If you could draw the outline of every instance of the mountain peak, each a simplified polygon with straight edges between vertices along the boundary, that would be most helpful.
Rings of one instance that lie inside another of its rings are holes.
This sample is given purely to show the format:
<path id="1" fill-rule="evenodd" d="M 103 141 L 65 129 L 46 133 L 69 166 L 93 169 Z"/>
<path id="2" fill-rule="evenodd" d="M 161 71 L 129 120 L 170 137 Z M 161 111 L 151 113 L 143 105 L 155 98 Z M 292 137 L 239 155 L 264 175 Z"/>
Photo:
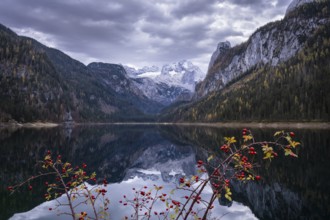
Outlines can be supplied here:
<path id="1" fill-rule="evenodd" d="M 209 65 L 209 69 L 212 65 L 213 66 L 214 63 L 217 58 L 218 57 L 226 51 L 231 48 L 231 45 L 229 41 L 223 41 L 225 42 L 220 42 L 218 43 L 217 48 L 212 55 L 211 58 Z"/>
<path id="2" fill-rule="evenodd" d="M 314 1 L 316 0 L 293 0 L 288 7 L 286 11 L 286 15 L 300 6 L 304 4 L 309 3 Z"/>
<path id="3" fill-rule="evenodd" d="M 180 86 L 190 90 L 194 92 L 195 84 L 204 79 L 205 75 L 198 66 L 194 65 L 191 61 L 187 60 L 182 60 L 180 61 L 163 65 L 161 69 L 156 66 L 148 67 L 144 67 L 141 69 L 135 69 L 131 67 L 124 66 L 125 69 L 129 76 L 135 78 L 142 78 L 146 77 L 151 79 L 157 83 L 165 83 L 171 86 Z"/>
<path id="4" fill-rule="evenodd" d="M 229 49 L 231 46 L 230 42 L 228 41 L 224 41 L 226 42 L 220 42 L 217 47 L 217 50 Z"/>

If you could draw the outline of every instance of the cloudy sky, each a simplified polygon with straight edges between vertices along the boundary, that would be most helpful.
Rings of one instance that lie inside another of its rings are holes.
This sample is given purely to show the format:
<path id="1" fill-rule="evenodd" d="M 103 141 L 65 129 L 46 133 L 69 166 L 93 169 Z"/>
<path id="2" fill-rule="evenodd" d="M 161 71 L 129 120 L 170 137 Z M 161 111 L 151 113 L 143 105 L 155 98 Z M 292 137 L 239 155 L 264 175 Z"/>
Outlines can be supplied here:
<path id="1" fill-rule="evenodd" d="M 230 41 L 233 46 L 244 41 L 259 27 L 269 22 L 283 18 L 285 11 L 291 0 L 0 0 L 0 23 L 9 27 L 20 35 L 32 37 L 50 47 L 54 47 L 61 50 L 76 59 L 86 64 L 95 61 L 124 64 L 139 67 L 155 65 L 160 66 L 164 64 L 178 61 L 183 59 L 187 59 L 200 66 L 202 70 L 206 71 L 211 55 L 220 41 Z"/>

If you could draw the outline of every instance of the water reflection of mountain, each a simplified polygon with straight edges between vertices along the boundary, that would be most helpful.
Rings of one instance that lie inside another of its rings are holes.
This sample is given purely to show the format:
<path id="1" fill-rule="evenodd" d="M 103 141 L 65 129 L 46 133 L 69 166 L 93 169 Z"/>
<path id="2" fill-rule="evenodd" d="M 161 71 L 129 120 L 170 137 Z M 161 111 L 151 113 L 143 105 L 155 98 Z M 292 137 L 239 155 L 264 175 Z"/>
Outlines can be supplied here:
<path id="1" fill-rule="evenodd" d="M 128 127 L 119 126 L 102 127 L 102 126 L 68 128 L 40 129 L 41 130 L 27 129 L 21 129 L 9 131 L 3 129 L 0 133 L 0 160 L 0 165 L 1 187 L 0 194 L 4 195 L 1 204 L 0 212 L 9 217 L 13 213 L 19 211 L 25 211 L 35 206 L 43 200 L 42 198 L 27 202 L 26 198 L 31 198 L 24 192 L 16 196 L 9 197 L 5 190 L 7 186 L 35 174 L 38 170 L 35 166 L 36 162 L 42 160 L 47 150 L 51 150 L 55 154 L 61 154 L 64 161 L 69 161 L 74 165 L 79 165 L 84 162 L 88 164 L 87 171 L 96 171 L 100 180 L 106 177 L 111 183 L 120 182 L 126 177 L 138 174 L 138 169 L 156 169 L 161 170 L 161 176 L 163 180 L 168 182 L 174 180 L 177 176 L 172 173 L 182 171 L 188 175 L 193 173 L 193 167 L 195 163 L 194 148 L 181 145 L 174 145 L 162 137 L 157 129 L 149 126 L 143 127 L 130 126 Z M 39 184 L 36 194 L 43 195 L 44 188 L 41 182 L 34 184 Z M 6 207 L 11 200 L 13 209 Z M 161 165 L 166 163 L 166 167 Z"/>
<path id="2" fill-rule="evenodd" d="M 196 161 L 195 150 L 189 146 L 175 145 L 170 142 L 163 139 L 159 135 L 159 143 L 155 145 L 149 146 L 132 165 L 129 169 L 126 175 L 125 179 L 131 178 L 135 176 L 141 177 L 144 179 L 154 179 L 159 177 L 152 172 L 154 171 L 158 171 L 161 177 L 164 182 L 174 182 L 178 180 L 183 174 L 189 176 L 195 175 L 195 167 Z M 151 172 L 149 172 L 141 171 L 142 170 L 147 170 Z"/>
<path id="3" fill-rule="evenodd" d="M 161 172 L 161 177 L 164 182 L 171 182 L 178 178 L 177 174 L 183 172 L 188 175 L 193 174 L 193 165 L 197 159 L 206 159 L 208 152 L 218 152 L 218 148 L 222 143 L 224 136 L 240 136 L 240 129 L 221 129 L 197 127 L 175 127 L 167 126 L 158 128 L 150 126 L 110 126 L 106 127 L 96 126 L 92 127 L 77 127 L 72 130 L 60 128 L 41 130 L 22 129 L 14 131 L 6 131 L 0 132 L 0 167 L 1 187 L 0 192 L 3 199 L 1 203 L 0 213 L 8 217 L 15 212 L 28 210 L 37 205 L 42 199 L 33 199 L 25 193 L 9 198 L 4 189 L 8 184 L 33 174 L 35 170 L 35 161 L 42 159 L 45 152 L 49 149 L 56 153 L 60 153 L 64 159 L 76 164 L 87 163 L 89 171 L 96 171 L 101 180 L 105 175 L 109 182 L 120 182 L 132 176 L 138 176 L 145 179 L 160 178 L 151 173 L 141 172 L 141 170 L 157 170 Z M 329 131 L 296 130 L 297 137 L 302 137 L 303 146 L 299 153 L 299 158 L 295 160 L 280 158 L 274 161 L 271 167 L 260 171 L 264 179 L 262 183 L 245 185 L 233 184 L 234 199 L 250 207 L 257 217 L 264 219 L 322 219 L 330 215 L 329 198 L 330 193 L 329 180 L 330 172 L 326 165 L 330 154 L 330 138 Z M 258 140 L 271 140 L 273 131 L 268 130 L 254 130 Z M 43 187 L 35 188 L 40 191 L 39 195 L 42 195 Z M 8 207 L 9 202 L 12 208 Z"/>
<path id="4" fill-rule="evenodd" d="M 293 159 L 280 157 L 276 160 L 266 169 L 261 169 L 260 172 L 264 178 L 262 183 L 241 184 L 237 183 L 233 183 L 233 196 L 236 200 L 250 207 L 259 219 L 327 219 L 330 215 L 330 171 L 327 165 L 330 153 L 330 130 L 297 130 L 295 133 L 302 143 L 299 152 L 299 159 Z M 235 136 L 239 137 L 241 134 L 241 129 L 223 129 L 190 127 L 175 127 L 177 128 L 163 129 L 163 135 L 170 139 L 195 146 L 199 146 L 203 147 L 205 151 L 215 152 L 219 152 L 218 148 L 222 143 L 223 137 L 228 136 Z M 258 140 L 271 140 L 274 131 L 267 129 L 254 129 L 255 135 Z M 221 157 L 220 152 L 217 156 Z"/>

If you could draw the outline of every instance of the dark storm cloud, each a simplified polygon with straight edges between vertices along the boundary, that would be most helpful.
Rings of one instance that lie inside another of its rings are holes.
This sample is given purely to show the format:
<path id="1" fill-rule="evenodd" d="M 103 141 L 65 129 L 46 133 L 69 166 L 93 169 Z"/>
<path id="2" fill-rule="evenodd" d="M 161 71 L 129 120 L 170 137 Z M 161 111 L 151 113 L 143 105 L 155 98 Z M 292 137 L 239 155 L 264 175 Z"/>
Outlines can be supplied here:
<path id="1" fill-rule="evenodd" d="M 249 6 L 257 6 L 261 5 L 265 2 L 271 2 L 268 0 L 231 0 L 231 3 L 238 5 Z"/>
<path id="2" fill-rule="evenodd" d="M 14 24 L 15 27 L 19 28 L 30 27 L 38 31 L 43 32 L 57 36 L 74 40 L 78 40 L 80 38 L 103 40 L 117 40 L 130 33 L 133 28 L 133 22 L 136 16 L 133 16 L 131 12 L 132 8 L 126 8 L 113 9 L 110 7 L 98 7 L 98 5 L 85 1 L 82 3 L 71 1 L 55 1 L 39 0 L 17 1 L 17 6 L 11 6 L 15 1 L 5 1 L 0 3 L 1 9 L 1 14 L 9 18 L 9 24 Z M 141 15 L 143 10 L 134 3 L 131 7 Z M 2 5 L 6 2 L 10 5 Z M 124 14 L 126 16 L 120 16 Z"/>
<path id="3" fill-rule="evenodd" d="M 19 33 L 35 38 L 43 43 L 57 48 L 86 63 L 92 61 L 98 61 L 118 63 L 129 63 L 138 66 L 156 64 L 160 65 L 169 62 L 173 62 L 183 59 L 191 59 L 206 67 L 211 55 L 219 41 L 230 40 L 235 44 L 247 39 L 256 28 L 277 16 L 282 16 L 290 0 L 179 0 L 151 0 L 147 1 L 135 0 L 30 0 L 0 0 L 0 23 L 12 28 Z"/>
<path id="4" fill-rule="evenodd" d="M 178 3 L 174 9 L 173 8 L 172 14 L 177 17 L 180 18 L 187 16 L 193 15 L 196 16 L 200 15 L 211 14 L 215 12 L 214 4 L 218 1 L 213 0 L 209 0 L 206 5 L 204 0 L 182 0 L 180 1 L 178 1 Z"/>
<path id="5" fill-rule="evenodd" d="M 277 0 L 277 2 L 276 6 L 279 7 L 287 7 L 289 2 L 290 2 L 292 1 L 284 0 Z"/>
<path id="6" fill-rule="evenodd" d="M 256 13 L 271 13 L 268 15 L 274 15 L 284 10 L 280 7 L 287 7 L 288 3 L 292 0 L 231 0 L 230 2 L 235 5 L 242 7 L 246 7 L 250 9 L 252 11 Z"/>
<path id="7" fill-rule="evenodd" d="M 145 23 L 145 24 L 141 26 L 141 30 L 145 32 L 146 33 L 148 33 L 152 36 L 154 36 L 162 38 L 169 38 L 177 40 L 175 41 L 182 40 L 191 40 L 189 39 L 199 40 L 203 39 L 208 31 L 210 30 L 209 25 L 212 21 L 212 19 L 208 18 L 204 18 L 206 19 L 201 19 L 196 21 L 190 20 L 188 19 L 187 21 L 173 22 L 172 24 L 166 23 L 156 25 L 152 22 Z"/>

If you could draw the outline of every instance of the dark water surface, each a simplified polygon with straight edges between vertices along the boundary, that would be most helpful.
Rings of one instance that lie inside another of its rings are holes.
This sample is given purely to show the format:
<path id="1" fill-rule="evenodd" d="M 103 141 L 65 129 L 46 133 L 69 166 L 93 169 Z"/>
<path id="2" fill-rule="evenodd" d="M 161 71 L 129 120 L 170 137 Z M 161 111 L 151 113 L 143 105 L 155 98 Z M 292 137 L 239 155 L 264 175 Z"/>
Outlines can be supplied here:
<path id="1" fill-rule="evenodd" d="M 152 186 L 153 184 L 162 185 L 168 191 L 173 188 L 183 174 L 188 176 L 196 174 L 196 160 L 205 160 L 210 153 L 218 152 L 225 136 L 241 136 L 241 128 L 216 128 L 188 126 L 137 126 L 114 125 L 112 126 L 98 126 L 67 128 L 36 129 L 0 130 L 0 219 L 65 219 L 64 216 L 57 217 L 55 213 L 47 211 L 52 202 L 44 203 L 43 195 L 45 191 L 42 180 L 31 183 L 35 189 L 31 192 L 25 189 L 10 196 L 6 188 L 38 172 L 35 165 L 37 161 L 42 160 L 47 150 L 61 154 L 64 161 L 69 161 L 74 165 L 88 164 L 87 171 L 96 171 L 99 178 L 108 180 L 111 203 L 110 207 L 111 219 L 120 219 L 128 209 L 121 206 L 118 202 L 124 194 L 130 193 L 132 187 Z M 213 218 L 227 214 L 221 219 L 329 219 L 330 213 L 330 130 L 295 129 L 296 137 L 302 144 L 298 153 L 300 158 L 294 159 L 280 156 L 266 169 L 259 170 L 263 178 L 261 182 L 254 182 L 247 184 L 233 184 L 232 188 L 234 203 L 216 202 L 216 206 L 212 214 Z M 273 140 L 274 129 L 252 129 L 257 140 Z M 212 192 L 210 187 L 206 192 L 206 197 Z"/>

